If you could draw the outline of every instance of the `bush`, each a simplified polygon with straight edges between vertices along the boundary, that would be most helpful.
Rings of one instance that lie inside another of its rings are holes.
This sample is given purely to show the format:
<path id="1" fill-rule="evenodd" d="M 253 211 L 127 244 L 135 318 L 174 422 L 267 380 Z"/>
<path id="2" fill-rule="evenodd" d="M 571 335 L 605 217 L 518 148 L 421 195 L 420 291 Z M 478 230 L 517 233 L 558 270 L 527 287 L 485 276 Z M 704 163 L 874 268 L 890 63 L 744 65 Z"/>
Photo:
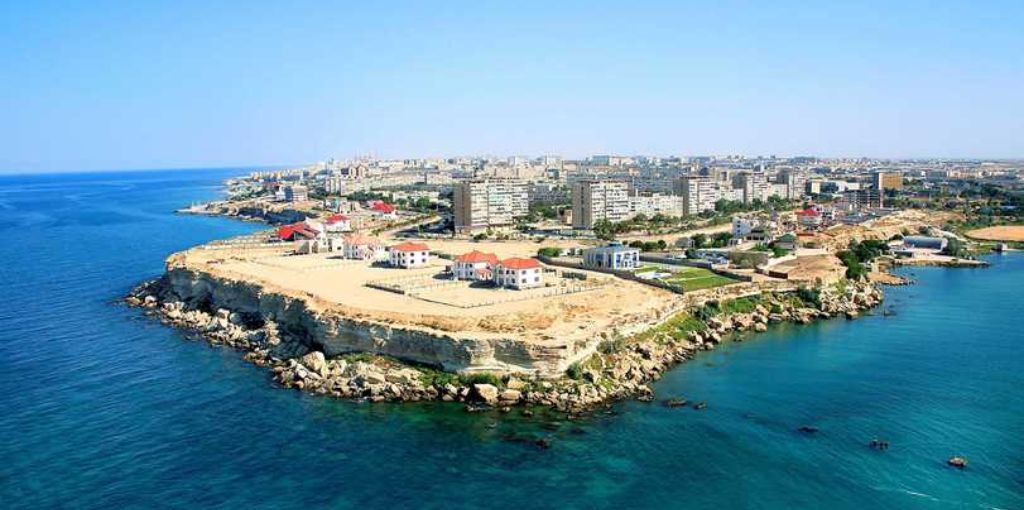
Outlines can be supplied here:
<path id="1" fill-rule="evenodd" d="M 468 385 L 479 384 L 489 384 L 498 387 L 502 387 L 503 385 L 500 377 L 490 372 L 480 372 L 478 373 L 473 373 L 462 376 L 462 380 Z"/>
<path id="2" fill-rule="evenodd" d="M 561 255 L 562 251 L 559 247 L 542 247 L 537 252 L 539 256 L 552 257 L 557 257 Z"/>
<path id="3" fill-rule="evenodd" d="M 567 376 L 574 380 L 582 380 L 584 372 L 581 362 L 576 362 L 569 366 L 566 372 Z"/>
<path id="4" fill-rule="evenodd" d="M 617 335 L 613 338 L 601 341 L 597 347 L 597 351 L 604 355 L 614 354 L 622 351 L 626 344 L 626 339 L 621 336 Z"/>
<path id="5" fill-rule="evenodd" d="M 821 306 L 820 292 L 816 289 L 805 287 L 799 287 L 796 294 L 801 301 L 806 304 L 812 304 L 817 307 Z"/>

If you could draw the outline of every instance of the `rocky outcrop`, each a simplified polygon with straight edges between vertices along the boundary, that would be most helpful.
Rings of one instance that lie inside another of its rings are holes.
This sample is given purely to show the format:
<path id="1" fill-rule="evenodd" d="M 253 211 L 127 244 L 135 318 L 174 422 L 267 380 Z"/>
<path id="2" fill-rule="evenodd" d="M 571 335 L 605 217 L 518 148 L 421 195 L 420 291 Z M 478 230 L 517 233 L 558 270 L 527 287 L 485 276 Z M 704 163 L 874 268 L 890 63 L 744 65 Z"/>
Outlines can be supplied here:
<path id="1" fill-rule="evenodd" d="M 524 343 L 513 337 L 500 338 L 452 334 L 420 328 L 400 327 L 385 323 L 356 319 L 329 312 L 312 311 L 305 300 L 264 291 L 259 285 L 220 278 L 184 267 L 170 267 L 156 290 L 161 302 L 181 302 L 185 309 L 208 311 L 223 308 L 239 315 L 241 321 L 257 327 L 267 321 L 277 322 L 283 341 L 301 344 L 305 349 L 322 351 L 327 358 L 354 352 L 369 352 L 441 368 L 450 372 L 463 372 L 482 369 L 552 376 L 558 376 L 564 370 L 566 353 L 538 345 Z"/>
<path id="2" fill-rule="evenodd" d="M 765 331 L 770 323 L 787 321 L 806 324 L 816 319 L 844 316 L 851 319 L 881 302 L 882 292 L 871 284 L 859 282 L 824 288 L 798 299 L 791 292 L 759 295 L 741 313 L 723 312 L 701 321 L 687 323 L 688 330 L 659 328 L 652 334 L 641 333 L 605 349 L 574 365 L 567 376 L 541 378 L 539 370 L 524 369 L 523 360 L 545 359 L 498 341 L 481 341 L 421 331 L 405 330 L 311 311 L 302 300 L 264 292 L 247 283 L 216 280 L 186 269 L 170 269 L 164 278 L 140 286 L 126 299 L 131 305 L 143 307 L 167 323 L 201 333 L 208 341 L 245 351 L 244 358 L 256 365 L 270 367 L 277 384 L 322 395 L 378 401 L 445 400 L 500 408 L 519 404 L 548 406 L 575 413 L 622 398 L 654 399 L 650 383 L 671 367 L 730 338 L 743 339 L 736 332 Z M 474 363 L 520 368 L 500 378 L 493 374 L 482 374 L 487 382 L 476 381 Z"/>

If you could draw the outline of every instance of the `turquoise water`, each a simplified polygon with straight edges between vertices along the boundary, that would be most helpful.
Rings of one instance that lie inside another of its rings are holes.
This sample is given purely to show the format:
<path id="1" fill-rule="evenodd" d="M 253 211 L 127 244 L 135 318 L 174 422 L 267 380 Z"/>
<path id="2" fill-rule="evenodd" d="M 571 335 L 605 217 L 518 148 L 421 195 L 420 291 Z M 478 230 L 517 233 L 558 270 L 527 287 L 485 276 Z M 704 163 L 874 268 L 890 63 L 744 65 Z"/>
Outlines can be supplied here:
<path id="1" fill-rule="evenodd" d="M 238 170 L 0 177 L 0 306 L 0 508 L 662 508 L 1024 508 L 1024 336 L 1017 325 L 1024 313 L 1024 255 L 993 256 L 991 269 L 915 269 L 916 286 L 889 289 L 886 305 L 895 315 L 831 321 L 803 327 L 785 326 L 708 354 L 674 370 L 655 386 L 660 398 L 679 395 L 709 402 L 704 412 L 633 402 L 615 405 L 615 413 L 581 421 L 463 413 L 457 405 L 372 405 L 334 401 L 275 388 L 266 372 L 240 361 L 237 353 L 189 340 L 116 302 L 136 282 L 159 274 L 166 254 L 214 238 L 251 231 L 259 226 L 224 219 L 174 216 L 169 212 L 192 201 L 217 197 L 221 180 Z M 552 448 L 543 451 L 527 441 L 509 441 L 509 436 L 553 438 Z M 944 463 L 952 454 L 966 455 L 971 465 L 962 472 Z M 866 444 L 876 436 L 892 443 L 887 452 L 872 451 Z M 805 424 L 821 430 L 810 437 L 794 430 Z"/>

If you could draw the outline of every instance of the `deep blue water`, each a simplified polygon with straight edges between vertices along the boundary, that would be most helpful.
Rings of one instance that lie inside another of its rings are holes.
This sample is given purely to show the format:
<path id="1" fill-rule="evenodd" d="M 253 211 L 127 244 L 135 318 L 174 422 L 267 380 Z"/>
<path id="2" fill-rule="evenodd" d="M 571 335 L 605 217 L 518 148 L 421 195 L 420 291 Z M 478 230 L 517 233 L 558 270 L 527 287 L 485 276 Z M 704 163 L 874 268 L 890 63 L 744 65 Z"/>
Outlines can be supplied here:
<path id="1" fill-rule="evenodd" d="M 617 415 L 548 426 L 511 415 L 473 416 L 445 404 L 368 405 L 317 398 L 274 387 L 266 372 L 241 361 L 237 353 L 193 341 L 116 302 L 134 283 L 159 274 L 166 254 L 207 240 L 250 231 L 259 226 L 224 219 L 174 216 L 172 209 L 219 195 L 221 180 L 240 171 L 216 170 L 0 177 L 0 508 L 376 508 L 405 507 L 428 508 L 1024 508 L 1024 336 L 1018 323 L 1024 316 L 1024 255 L 994 257 L 991 269 L 914 269 L 918 285 L 888 290 L 887 306 L 895 315 L 782 327 L 703 356 L 670 372 L 656 387 L 659 398 L 680 395 L 710 404 L 704 412 L 631 402 L 616 405 Z M 509 433 L 552 437 L 551 450 L 501 439 Z M 963 472 L 944 465 L 950 454 L 964 454 L 971 463 Z M 879 453 L 866 446 L 875 436 L 890 441 L 891 450 Z M 802 424 L 821 428 L 813 437 L 794 432 Z"/>

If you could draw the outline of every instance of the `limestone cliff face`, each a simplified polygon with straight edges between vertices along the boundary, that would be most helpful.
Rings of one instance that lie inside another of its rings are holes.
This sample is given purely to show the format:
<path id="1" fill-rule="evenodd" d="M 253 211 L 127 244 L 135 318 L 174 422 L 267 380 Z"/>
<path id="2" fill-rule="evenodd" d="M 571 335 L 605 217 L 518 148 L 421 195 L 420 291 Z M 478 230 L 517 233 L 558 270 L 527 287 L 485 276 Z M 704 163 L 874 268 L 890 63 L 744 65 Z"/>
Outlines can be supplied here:
<path id="1" fill-rule="evenodd" d="M 283 338 L 323 352 L 328 356 L 354 352 L 366 352 L 391 356 L 401 359 L 435 366 L 454 372 L 485 370 L 500 372 L 526 372 L 544 376 L 560 376 L 570 364 L 585 354 L 584 350 L 566 346 L 544 346 L 527 344 L 514 338 L 475 338 L 471 336 L 423 330 L 348 318 L 332 312 L 321 313 L 310 309 L 305 300 L 270 292 L 253 283 L 225 279 L 196 270 L 171 264 L 164 278 L 163 301 L 182 301 L 186 308 L 210 311 L 225 309 L 242 315 L 245 321 L 254 324 L 270 321 L 275 322 Z"/>

